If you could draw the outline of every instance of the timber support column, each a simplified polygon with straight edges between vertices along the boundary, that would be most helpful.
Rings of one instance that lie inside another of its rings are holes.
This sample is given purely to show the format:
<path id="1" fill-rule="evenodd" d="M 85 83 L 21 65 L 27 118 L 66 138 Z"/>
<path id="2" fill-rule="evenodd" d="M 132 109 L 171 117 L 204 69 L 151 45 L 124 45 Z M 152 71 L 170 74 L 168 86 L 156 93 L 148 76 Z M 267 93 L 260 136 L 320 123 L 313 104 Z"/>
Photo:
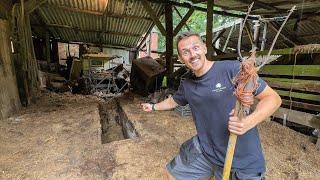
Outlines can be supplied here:
<path id="1" fill-rule="evenodd" d="M 213 21 L 213 12 L 214 0 L 208 0 L 207 3 L 207 20 L 206 35 L 206 39 L 207 55 L 207 59 L 211 61 L 213 60 L 213 48 L 212 44 L 213 36 L 212 38 Z"/>
<path id="2" fill-rule="evenodd" d="M 173 54 L 173 26 L 172 9 L 172 5 L 168 4 L 166 4 L 165 7 L 165 17 L 166 35 L 165 33 L 166 41 L 166 56 L 165 54 L 166 60 L 166 69 L 167 75 L 169 78 L 169 84 L 168 82 L 169 87 L 171 87 L 171 83 L 170 85 L 171 80 L 171 76 L 173 72 L 173 58 L 172 60 Z"/>

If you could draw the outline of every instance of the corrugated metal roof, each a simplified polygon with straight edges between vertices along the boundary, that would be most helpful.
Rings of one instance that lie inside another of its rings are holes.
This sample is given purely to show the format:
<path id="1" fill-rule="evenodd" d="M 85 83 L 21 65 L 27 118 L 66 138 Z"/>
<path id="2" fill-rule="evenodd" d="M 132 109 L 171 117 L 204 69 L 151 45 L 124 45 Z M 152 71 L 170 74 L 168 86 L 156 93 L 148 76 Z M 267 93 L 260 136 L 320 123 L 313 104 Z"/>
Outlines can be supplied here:
<path id="1" fill-rule="evenodd" d="M 290 1 L 282 0 L 265 0 L 263 1 L 255 2 L 253 9 L 250 14 L 262 15 L 260 16 L 265 17 L 283 16 L 287 15 L 289 10 L 296 4 L 297 8 L 287 23 L 282 31 L 282 33 L 286 38 L 280 35 L 275 46 L 276 49 L 291 47 L 293 47 L 295 42 L 296 45 L 320 43 L 320 1 L 308 0 L 294 0 Z M 222 7 L 222 9 L 237 10 L 246 12 L 249 5 L 250 4 L 243 1 L 231 0 L 215 0 L 215 5 Z M 282 22 L 283 21 L 279 21 L 278 24 L 272 27 L 271 23 L 268 23 L 267 40 L 266 48 L 269 48 L 276 33 L 275 29 L 279 28 Z M 237 25 L 232 34 L 228 45 L 230 47 L 236 49 L 239 32 L 239 25 Z M 247 51 L 251 49 L 251 43 L 249 37 L 244 29 L 243 36 L 242 45 L 242 49 L 247 50 Z M 220 40 L 221 45 L 223 46 L 226 40 L 231 29 L 231 27 L 228 27 L 223 35 Z M 262 38 L 263 25 L 260 25 L 260 42 Z M 250 27 L 252 27 L 252 22 L 250 21 L 248 22 L 251 23 Z M 253 32 L 253 29 L 250 30 Z"/>
<path id="2" fill-rule="evenodd" d="M 47 0 L 31 17 L 32 24 L 45 24 L 55 38 L 59 38 L 64 42 L 72 41 L 94 43 L 127 47 L 135 47 L 143 35 L 153 24 L 153 22 L 143 6 L 142 1 L 136 0 Z M 283 31 L 287 33 L 291 39 L 299 44 L 314 43 L 319 43 L 320 25 L 319 13 L 320 5 L 320 1 L 308 0 L 294 0 L 290 1 L 284 0 L 265 0 L 256 2 L 251 14 L 259 14 L 263 16 L 273 16 L 283 14 L 284 16 L 293 5 L 297 5 L 298 9 L 293 16 L 300 19 L 293 19 L 288 22 Z M 215 0 L 215 5 L 228 9 L 246 11 L 249 4 L 243 1 L 233 0 Z M 163 12 L 164 4 L 158 3 L 150 3 L 155 13 L 159 15 Z M 276 48 L 281 48 L 291 46 L 284 39 L 280 37 Z M 272 39 L 275 34 L 275 32 L 269 28 L 268 35 L 268 39 Z M 236 41 L 238 34 L 235 32 L 231 38 L 231 43 Z M 251 47 L 248 38 L 244 36 L 244 43 L 248 42 L 248 47 Z M 34 30 L 35 33 L 42 31 Z M 318 17 L 313 15 L 318 13 Z M 227 31 L 224 35 L 226 39 Z"/>
<path id="3" fill-rule="evenodd" d="M 291 1 L 285 0 L 262 0 L 264 1 L 259 1 L 255 2 L 255 5 L 251 13 L 258 14 L 270 15 L 274 16 L 276 14 L 285 14 L 287 10 L 290 10 L 293 5 L 296 5 L 299 12 L 301 11 L 306 12 L 314 12 L 318 11 L 319 13 L 320 1 L 318 0 L 289 0 Z M 249 4 L 248 2 L 252 2 L 253 1 L 249 1 L 227 0 L 215 0 L 215 5 L 227 9 L 229 9 L 241 11 L 246 11 Z"/>
<path id="4" fill-rule="evenodd" d="M 134 0 L 49 0 L 44 4 L 31 16 L 32 25 L 42 25 L 38 21 L 39 17 L 55 37 L 65 42 L 71 41 L 102 44 L 107 45 L 130 47 L 135 47 L 142 37 L 153 24 L 152 20 L 148 14 L 144 9 L 142 2 Z M 150 3 L 155 13 L 158 15 L 163 11 L 163 5 L 156 3 Z"/>

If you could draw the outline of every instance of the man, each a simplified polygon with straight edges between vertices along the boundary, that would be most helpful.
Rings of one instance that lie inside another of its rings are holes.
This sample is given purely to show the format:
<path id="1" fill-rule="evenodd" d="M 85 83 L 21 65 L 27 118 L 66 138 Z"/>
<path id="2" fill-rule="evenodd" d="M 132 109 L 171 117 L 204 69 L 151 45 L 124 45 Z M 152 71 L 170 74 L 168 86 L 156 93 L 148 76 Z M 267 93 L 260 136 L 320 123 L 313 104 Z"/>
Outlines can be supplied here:
<path id="1" fill-rule="evenodd" d="M 183 81 L 180 85 L 178 91 L 171 97 L 159 103 L 155 104 L 143 103 L 142 107 L 144 111 L 167 110 L 174 108 L 179 104 L 183 106 L 189 103 L 196 126 L 197 135 L 192 138 L 181 145 L 180 152 L 167 166 L 167 175 L 169 179 L 179 179 L 183 180 L 194 179 L 207 179 L 214 174 L 216 180 L 221 180 L 228 141 L 229 132 L 239 135 L 232 165 L 231 179 L 263 179 L 265 171 L 265 163 L 258 133 L 256 126 L 258 124 L 275 112 L 281 103 L 281 99 L 278 94 L 267 85 L 262 79 L 258 79 L 258 87 L 254 95 L 259 101 L 255 110 L 248 116 L 242 119 L 232 116 L 231 112 L 235 105 L 236 97 L 233 95 L 234 87 L 233 79 L 240 70 L 240 65 L 239 61 L 219 61 L 215 62 L 207 60 L 205 55 L 207 50 L 199 35 L 191 32 L 187 32 L 178 36 L 177 41 L 177 47 L 180 60 L 194 73 L 194 77 Z"/>

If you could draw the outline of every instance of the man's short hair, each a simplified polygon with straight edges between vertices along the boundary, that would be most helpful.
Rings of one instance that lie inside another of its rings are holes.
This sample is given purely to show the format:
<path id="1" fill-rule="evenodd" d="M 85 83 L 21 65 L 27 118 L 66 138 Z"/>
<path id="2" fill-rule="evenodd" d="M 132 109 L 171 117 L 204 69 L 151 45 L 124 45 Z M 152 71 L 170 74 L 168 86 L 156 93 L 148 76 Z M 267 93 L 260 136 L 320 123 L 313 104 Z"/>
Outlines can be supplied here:
<path id="1" fill-rule="evenodd" d="M 191 31 L 187 31 L 187 32 L 180 33 L 177 37 L 176 41 L 176 45 L 178 53 L 178 54 L 180 53 L 178 47 L 179 42 L 182 40 L 192 36 L 197 36 L 201 41 L 202 42 L 203 42 L 199 34 Z"/>

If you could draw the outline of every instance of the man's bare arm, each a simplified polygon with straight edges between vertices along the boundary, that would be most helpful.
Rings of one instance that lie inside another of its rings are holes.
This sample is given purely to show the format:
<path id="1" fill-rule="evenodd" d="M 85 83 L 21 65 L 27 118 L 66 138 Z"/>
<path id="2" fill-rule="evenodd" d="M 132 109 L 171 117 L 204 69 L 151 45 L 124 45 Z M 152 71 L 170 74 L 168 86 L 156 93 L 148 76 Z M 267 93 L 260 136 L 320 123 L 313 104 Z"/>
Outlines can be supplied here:
<path id="1" fill-rule="evenodd" d="M 174 100 L 172 97 L 170 97 L 168 98 L 163 101 L 153 105 L 154 106 L 154 110 L 169 110 L 174 108 L 178 105 Z M 148 103 L 142 103 L 141 105 L 143 110 L 149 112 L 153 110 L 152 108 L 152 104 Z"/>
<path id="2" fill-rule="evenodd" d="M 259 99 L 259 101 L 254 112 L 249 115 L 241 120 L 237 117 L 231 116 L 229 119 L 229 131 L 238 135 L 242 135 L 255 126 L 266 119 L 274 113 L 280 106 L 282 101 L 279 95 L 272 89 L 268 86 L 255 98 Z"/>

